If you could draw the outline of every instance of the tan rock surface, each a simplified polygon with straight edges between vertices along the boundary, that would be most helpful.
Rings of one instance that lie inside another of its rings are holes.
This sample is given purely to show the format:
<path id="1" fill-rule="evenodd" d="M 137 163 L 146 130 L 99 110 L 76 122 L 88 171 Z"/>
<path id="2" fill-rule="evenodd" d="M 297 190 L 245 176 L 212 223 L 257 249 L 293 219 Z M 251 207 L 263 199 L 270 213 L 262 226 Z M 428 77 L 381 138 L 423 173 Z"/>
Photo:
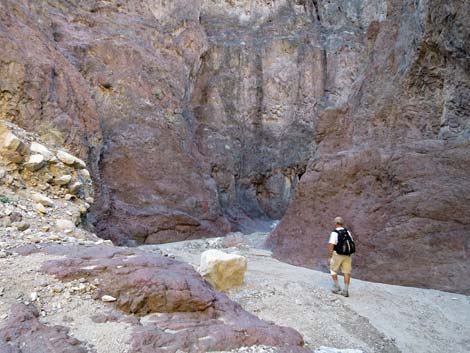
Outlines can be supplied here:
<path id="1" fill-rule="evenodd" d="M 200 265 L 198 271 L 202 276 L 206 280 L 215 288 L 218 290 L 226 290 L 243 284 L 244 280 L 245 272 L 247 268 L 247 261 L 245 257 L 235 254 L 228 254 L 222 251 L 213 249 L 202 252 Z"/>

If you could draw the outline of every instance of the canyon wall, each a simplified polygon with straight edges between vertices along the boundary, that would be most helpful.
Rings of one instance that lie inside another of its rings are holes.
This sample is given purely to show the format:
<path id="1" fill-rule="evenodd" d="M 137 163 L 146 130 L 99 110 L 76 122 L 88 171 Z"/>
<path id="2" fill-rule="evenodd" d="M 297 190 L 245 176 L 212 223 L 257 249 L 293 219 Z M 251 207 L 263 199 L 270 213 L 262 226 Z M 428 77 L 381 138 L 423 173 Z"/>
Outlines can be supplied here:
<path id="1" fill-rule="evenodd" d="M 69 147 L 89 163 L 95 181 L 97 198 L 91 220 L 100 235 L 122 245 L 133 239 L 138 243 L 151 243 L 205 236 L 221 235 L 232 229 L 255 229 L 283 216 L 300 176 L 304 172 L 314 146 L 312 139 L 315 116 L 325 105 L 327 65 L 323 39 L 318 28 L 318 15 L 313 2 L 291 1 L 194 1 L 189 7 L 187 1 L 80 1 L 72 3 L 58 0 L 42 2 L 9 0 L 2 2 L 0 19 L 2 43 L 6 49 L 0 57 L 2 61 L 0 111 L 3 118 Z M 356 69 L 344 64 L 338 75 Z M 345 93 L 331 92 L 337 99 L 345 99 Z"/>
<path id="2" fill-rule="evenodd" d="M 186 2 L 176 1 L 165 4 L 160 1 L 128 2 L 120 1 L 51 1 L 45 2 L 23 1 L 4 1 L 1 5 L 2 38 L 5 46 L 14 48 L 2 56 L 2 101 L 6 101 L 1 111 L 6 118 L 24 127 L 42 131 L 36 121 L 42 119 L 93 166 L 97 200 L 92 220 L 99 234 L 121 244 L 133 240 L 150 243 L 184 238 L 223 234 L 229 230 L 229 224 L 224 217 L 218 203 L 216 186 L 210 175 L 210 170 L 197 150 L 194 139 L 194 117 L 189 104 L 195 79 L 201 63 L 201 57 L 208 47 L 207 37 L 199 21 L 199 4 L 188 8 Z M 23 101 L 32 101 L 33 108 L 20 109 Z M 4 87 L 4 76 L 7 81 L 15 79 L 14 85 Z M 50 104 L 55 110 L 45 110 Z M 37 99 L 36 90 L 43 95 Z M 17 71 L 26 72 L 20 76 Z M 46 125 L 45 133 L 50 133 Z"/>
<path id="3" fill-rule="evenodd" d="M 387 18 L 369 27 L 368 35 L 372 42 L 368 52 L 368 61 L 355 91 L 342 109 L 327 109 L 319 115 L 315 130 L 316 151 L 298 187 L 294 201 L 281 223 L 271 235 L 269 243 L 279 257 L 293 263 L 326 269 L 327 240 L 336 215 L 344 216 L 358 243 L 353 276 L 375 281 L 426 287 L 469 293 L 470 289 L 466 276 L 470 268 L 470 180 L 466 174 L 470 167 L 470 56 L 469 2 L 460 1 L 449 2 L 435 1 L 410 2 L 388 2 Z"/>
<path id="4" fill-rule="evenodd" d="M 154 243 L 225 234 L 228 230 L 257 228 L 283 217 L 267 243 L 279 258 L 298 264 L 324 269 L 326 239 L 335 215 L 343 215 L 358 240 L 355 276 L 376 280 L 469 292 L 463 274 L 469 269 L 469 182 L 465 172 L 469 165 L 469 5 L 466 1 L 412 0 L 220 0 L 174 1 L 148 0 L 64 1 L 3 0 L 0 4 L 0 117 L 40 134 L 41 138 L 63 145 L 88 162 L 95 184 L 96 204 L 89 220 L 101 236 L 120 244 Z"/>

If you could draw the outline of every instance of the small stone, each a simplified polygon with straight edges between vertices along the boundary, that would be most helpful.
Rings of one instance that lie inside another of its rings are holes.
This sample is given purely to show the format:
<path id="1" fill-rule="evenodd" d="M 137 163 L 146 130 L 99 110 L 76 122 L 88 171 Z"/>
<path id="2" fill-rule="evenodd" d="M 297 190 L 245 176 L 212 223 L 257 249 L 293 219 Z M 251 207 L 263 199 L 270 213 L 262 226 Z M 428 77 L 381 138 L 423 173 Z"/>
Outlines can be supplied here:
<path id="1" fill-rule="evenodd" d="M 4 320 L 8 318 L 8 314 L 4 314 L 1 316 L 0 317 L 3 321 Z"/>
<path id="2" fill-rule="evenodd" d="M 3 148 L 4 148 L 11 151 L 17 151 L 22 149 L 24 145 L 24 144 L 17 136 L 10 132 L 8 132 L 2 136 L 2 140 L 0 142 Z"/>
<path id="3" fill-rule="evenodd" d="M 11 212 L 9 216 L 9 217 L 12 223 L 13 222 L 21 222 L 23 217 L 21 213 L 17 212 Z"/>
<path id="4" fill-rule="evenodd" d="M 79 208 L 80 214 L 83 215 L 87 213 L 88 209 L 88 208 L 83 205 L 80 205 Z"/>
<path id="5" fill-rule="evenodd" d="M 69 191 L 73 194 L 77 194 L 79 192 L 83 185 L 82 183 L 77 181 L 78 182 L 76 182 L 69 186 Z"/>
<path id="6" fill-rule="evenodd" d="M 81 169 L 79 172 L 80 176 L 81 176 L 86 180 L 90 180 L 91 178 L 90 172 L 86 169 Z"/>
<path id="7" fill-rule="evenodd" d="M 44 156 L 40 154 L 36 154 L 30 156 L 27 162 L 24 163 L 24 166 L 29 170 L 34 172 L 44 167 L 46 162 Z"/>
<path id="8" fill-rule="evenodd" d="M 30 294 L 30 298 L 32 302 L 36 301 L 38 298 L 38 293 L 36 292 L 34 292 Z"/>
<path id="9" fill-rule="evenodd" d="M 0 251 L 0 258 L 6 258 L 8 255 L 5 251 Z"/>
<path id="10" fill-rule="evenodd" d="M 76 196 L 70 194 L 66 194 L 64 197 L 65 200 L 68 201 L 75 199 L 76 199 Z"/>
<path id="11" fill-rule="evenodd" d="M 43 205 L 47 207 L 52 207 L 54 206 L 54 202 L 49 198 L 48 197 L 38 193 L 34 193 L 31 198 L 32 198 L 32 200 Z"/>
<path id="12" fill-rule="evenodd" d="M 56 221 L 56 225 L 59 230 L 66 232 L 71 232 L 75 230 L 76 228 L 75 224 L 71 221 L 66 219 L 59 219 L 57 220 Z"/>
<path id="13" fill-rule="evenodd" d="M 39 203 L 35 205 L 35 208 L 38 213 L 42 214 L 46 214 L 48 213 L 47 209 L 41 204 Z"/>
<path id="14" fill-rule="evenodd" d="M 70 183 L 72 179 L 72 176 L 70 175 L 64 175 L 58 178 L 54 179 L 54 183 L 57 185 L 61 186 L 66 185 Z"/>
<path id="15" fill-rule="evenodd" d="M 102 301 L 105 302 L 115 302 L 117 299 L 112 296 L 108 295 L 103 295 L 101 298 Z"/>
<path id="16" fill-rule="evenodd" d="M 48 240 L 55 241 L 61 240 L 60 236 L 57 234 L 53 234 L 49 236 L 48 239 Z"/>
<path id="17" fill-rule="evenodd" d="M 88 204 L 93 204 L 94 202 L 94 198 L 92 197 L 86 197 L 85 200 Z"/>
<path id="18" fill-rule="evenodd" d="M 4 228 L 10 227 L 12 223 L 10 217 L 4 217 L 0 219 L 0 226 L 2 227 L 6 227 Z"/>
<path id="19" fill-rule="evenodd" d="M 12 225 L 15 227 L 16 227 L 17 230 L 22 232 L 28 229 L 31 226 L 28 223 L 24 222 L 20 222 Z"/>

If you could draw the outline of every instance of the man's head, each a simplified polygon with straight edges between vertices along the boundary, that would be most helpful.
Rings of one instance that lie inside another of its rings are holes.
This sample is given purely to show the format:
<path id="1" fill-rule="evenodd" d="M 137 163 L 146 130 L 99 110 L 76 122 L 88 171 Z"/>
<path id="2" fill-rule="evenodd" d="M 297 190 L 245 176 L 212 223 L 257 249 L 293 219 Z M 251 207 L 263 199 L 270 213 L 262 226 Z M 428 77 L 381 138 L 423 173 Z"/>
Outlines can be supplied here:
<path id="1" fill-rule="evenodd" d="M 339 226 L 343 226 L 344 222 L 342 218 L 343 217 L 336 217 L 334 220 L 336 225 Z"/>

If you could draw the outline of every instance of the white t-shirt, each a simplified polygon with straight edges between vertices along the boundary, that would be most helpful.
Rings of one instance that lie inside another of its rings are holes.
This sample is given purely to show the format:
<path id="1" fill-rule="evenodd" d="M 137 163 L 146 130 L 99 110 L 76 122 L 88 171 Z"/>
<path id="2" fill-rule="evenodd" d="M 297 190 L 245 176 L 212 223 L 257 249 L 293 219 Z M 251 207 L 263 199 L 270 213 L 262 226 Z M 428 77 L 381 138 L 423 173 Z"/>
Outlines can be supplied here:
<path id="1" fill-rule="evenodd" d="M 329 242 L 331 244 L 332 244 L 336 245 L 338 241 L 338 233 L 333 231 L 330 235 Z M 348 233 L 351 237 L 351 239 L 353 239 L 350 231 L 348 229 Z M 343 227 L 339 227 L 335 229 L 338 230 L 344 229 Z"/>

